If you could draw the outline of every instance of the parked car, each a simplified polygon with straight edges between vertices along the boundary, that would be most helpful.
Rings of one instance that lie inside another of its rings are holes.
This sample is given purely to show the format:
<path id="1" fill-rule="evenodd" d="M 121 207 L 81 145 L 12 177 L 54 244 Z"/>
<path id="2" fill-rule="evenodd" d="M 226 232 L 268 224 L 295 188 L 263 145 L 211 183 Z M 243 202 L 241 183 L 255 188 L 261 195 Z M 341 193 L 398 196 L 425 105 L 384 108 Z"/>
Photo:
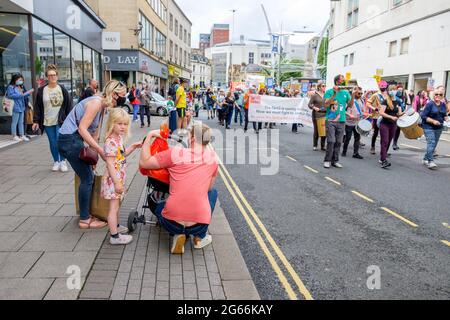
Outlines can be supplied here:
<path id="1" fill-rule="evenodd" d="M 170 115 L 169 114 L 169 113 L 167 105 L 168 101 L 163 97 L 157 93 L 152 92 L 151 95 L 150 113 L 153 115 L 161 116 L 161 117 Z M 133 112 L 133 107 L 127 98 L 127 102 L 121 107 L 124 109 L 130 114 L 134 113 Z"/>

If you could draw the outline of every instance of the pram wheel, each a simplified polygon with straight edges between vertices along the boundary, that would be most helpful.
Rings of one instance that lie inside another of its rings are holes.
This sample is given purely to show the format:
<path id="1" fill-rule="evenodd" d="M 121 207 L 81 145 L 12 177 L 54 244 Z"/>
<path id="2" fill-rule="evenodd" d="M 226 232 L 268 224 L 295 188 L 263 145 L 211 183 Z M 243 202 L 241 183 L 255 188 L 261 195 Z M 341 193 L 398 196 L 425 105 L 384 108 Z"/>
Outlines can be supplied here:
<path id="1" fill-rule="evenodd" d="M 129 230 L 129 232 L 134 232 L 136 229 L 138 221 L 139 215 L 137 211 L 132 211 L 129 215 L 128 220 L 128 224 L 127 226 Z"/>

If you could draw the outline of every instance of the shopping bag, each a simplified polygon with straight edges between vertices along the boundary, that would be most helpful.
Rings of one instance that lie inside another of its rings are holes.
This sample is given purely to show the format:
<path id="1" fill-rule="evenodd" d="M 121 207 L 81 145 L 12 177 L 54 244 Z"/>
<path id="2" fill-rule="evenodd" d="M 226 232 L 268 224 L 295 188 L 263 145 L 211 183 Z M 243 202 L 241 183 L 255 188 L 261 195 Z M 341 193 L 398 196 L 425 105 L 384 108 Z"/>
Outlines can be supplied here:
<path id="1" fill-rule="evenodd" d="M 95 173 L 94 181 L 91 198 L 90 213 L 93 216 L 103 221 L 107 221 L 109 209 L 109 200 L 104 199 L 101 195 L 101 190 L 102 176 Z M 80 178 L 75 174 L 75 197 L 76 211 L 78 216 L 80 212 L 78 200 L 78 191 L 80 183 Z"/>
<path id="2" fill-rule="evenodd" d="M 3 111 L 7 114 L 7 115 L 12 116 L 14 105 L 14 100 L 10 99 L 5 96 L 3 99 L 2 104 Z"/>
<path id="3" fill-rule="evenodd" d="M 34 113 L 33 108 L 29 103 L 26 113 L 26 124 L 28 125 L 32 125 L 33 123 L 33 119 Z"/>

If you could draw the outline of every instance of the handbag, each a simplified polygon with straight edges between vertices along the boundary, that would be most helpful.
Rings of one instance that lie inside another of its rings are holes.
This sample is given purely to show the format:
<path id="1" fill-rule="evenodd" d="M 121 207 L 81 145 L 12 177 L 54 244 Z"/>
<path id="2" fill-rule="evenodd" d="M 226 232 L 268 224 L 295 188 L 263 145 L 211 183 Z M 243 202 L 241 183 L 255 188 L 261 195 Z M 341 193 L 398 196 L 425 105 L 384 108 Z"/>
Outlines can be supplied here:
<path id="1" fill-rule="evenodd" d="M 7 115 L 12 116 L 14 105 L 14 100 L 10 99 L 5 96 L 3 99 L 2 103 L 2 107 L 4 111 Z"/>
<path id="2" fill-rule="evenodd" d="M 93 166 L 97 165 L 99 158 L 98 152 L 95 149 L 90 146 L 86 147 L 83 147 L 80 151 L 79 155 L 79 159 L 86 163 L 87 164 Z M 100 134 L 102 132 L 101 131 L 103 120 L 103 111 L 100 119 L 99 130 Z M 77 126 L 79 126 L 79 122 L 77 118 L 76 117 L 76 110 L 74 110 L 77 124 Z"/>
<path id="3" fill-rule="evenodd" d="M 31 104 L 28 104 L 28 107 L 26 113 L 26 123 L 27 125 L 31 125 L 35 122 L 33 122 L 33 118 L 34 114 L 33 107 Z"/>

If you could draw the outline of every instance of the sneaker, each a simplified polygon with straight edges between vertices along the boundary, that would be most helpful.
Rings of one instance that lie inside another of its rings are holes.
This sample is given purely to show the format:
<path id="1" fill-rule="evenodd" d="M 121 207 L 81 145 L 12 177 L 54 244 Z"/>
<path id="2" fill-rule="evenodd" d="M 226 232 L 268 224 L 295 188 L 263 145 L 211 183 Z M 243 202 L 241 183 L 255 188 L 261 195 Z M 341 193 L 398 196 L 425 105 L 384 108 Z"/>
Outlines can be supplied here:
<path id="1" fill-rule="evenodd" d="M 426 166 L 430 165 L 429 164 L 429 161 L 427 160 L 422 160 L 422 164 Z"/>
<path id="2" fill-rule="evenodd" d="M 119 237 L 117 238 L 110 237 L 110 244 L 113 245 L 126 245 L 132 242 L 133 241 L 133 237 L 130 235 L 125 235 L 119 234 Z"/>
<path id="3" fill-rule="evenodd" d="M 373 155 L 377 154 L 376 153 L 375 148 L 371 148 L 370 153 Z"/>
<path id="4" fill-rule="evenodd" d="M 126 227 L 121 225 L 119 225 L 117 229 L 117 232 L 120 234 L 127 234 L 129 231 L 130 230 Z"/>
<path id="5" fill-rule="evenodd" d="M 323 164 L 324 168 L 329 169 L 331 167 L 331 163 L 329 162 L 324 162 L 324 166 Z"/>
<path id="6" fill-rule="evenodd" d="M 380 163 L 378 164 L 383 164 L 383 161 L 381 160 L 377 161 Z"/>
<path id="7" fill-rule="evenodd" d="M 17 142 L 21 142 L 22 140 L 20 137 L 16 136 L 15 137 L 14 135 L 13 140 Z"/>
<path id="8" fill-rule="evenodd" d="M 202 239 L 198 237 L 194 237 L 194 248 L 197 249 L 201 249 L 211 244 L 212 242 L 212 236 L 208 234 L 205 238 Z"/>
<path id="9" fill-rule="evenodd" d="M 353 156 L 354 159 L 358 159 L 362 160 L 365 158 L 361 156 L 362 155 L 356 154 L 354 155 Z"/>
<path id="10" fill-rule="evenodd" d="M 59 171 L 60 169 L 60 162 L 55 162 L 52 168 L 52 171 L 55 172 Z"/>
<path id="11" fill-rule="evenodd" d="M 20 138 L 21 141 L 29 142 L 31 140 L 27 137 L 25 136 L 23 136 L 21 137 Z"/>
<path id="12" fill-rule="evenodd" d="M 68 172 L 68 167 L 66 161 L 64 160 L 65 161 L 61 161 L 60 164 L 60 168 L 61 172 Z"/>
<path id="13" fill-rule="evenodd" d="M 184 254 L 184 247 L 186 240 L 186 235 L 182 234 L 180 235 L 176 235 L 173 237 L 173 241 L 171 251 L 172 254 Z"/>
<path id="14" fill-rule="evenodd" d="M 432 170 L 436 170 L 437 169 L 437 165 L 432 161 L 430 161 L 428 165 L 428 169 Z"/>
<path id="15" fill-rule="evenodd" d="M 337 168 L 343 168 L 343 166 L 339 163 L 338 162 L 331 165 L 334 167 Z"/>
<path id="16" fill-rule="evenodd" d="M 313 151 L 317 151 L 319 149 L 317 147 L 313 147 Z"/>
<path id="17" fill-rule="evenodd" d="M 341 155 L 343 156 L 341 157 L 347 157 L 347 153 L 345 152 L 344 151 Z"/>
<path id="18" fill-rule="evenodd" d="M 381 165 L 383 169 L 390 167 L 391 167 L 391 163 L 387 162 L 389 161 L 383 161 Z"/>
<path id="19" fill-rule="evenodd" d="M 393 150 L 397 151 L 401 149 L 396 145 L 394 147 L 393 145 Z"/>

